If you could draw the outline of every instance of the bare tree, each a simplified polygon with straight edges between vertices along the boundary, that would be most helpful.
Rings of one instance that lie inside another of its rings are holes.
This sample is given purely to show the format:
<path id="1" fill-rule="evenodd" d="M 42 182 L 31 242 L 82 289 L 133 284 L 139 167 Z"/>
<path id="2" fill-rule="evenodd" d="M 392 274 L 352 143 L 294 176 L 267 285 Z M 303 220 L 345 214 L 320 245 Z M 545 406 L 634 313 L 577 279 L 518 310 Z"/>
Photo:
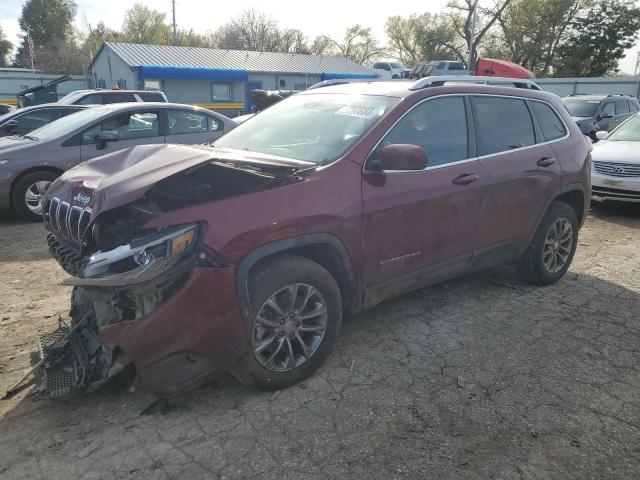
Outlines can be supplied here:
<path id="1" fill-rule="evenodd" d="M 375 58 L 383 55 L 386 50 L 378 44 L 370 28 L 359 25 L 354 25 L 346 29 L 344 37 L 341 42 L 329 38 L 328 44 L 332 45 L 338 55 L 343 56 L 361 64 L 369 62 Z"/>
<path id="2" fill-rule="evenodd" d="M 449 14 L 455 29 L 465 42 L 468 48 L 469 68 L 473 69 L 477 60 L 477 54 L 478 46 L 484 37 L 499 19 L 512 0 L 497 0 L 490 6 L 485 6 L 481 4 L 479 0 L 453 0 L 448 4 Z"/>

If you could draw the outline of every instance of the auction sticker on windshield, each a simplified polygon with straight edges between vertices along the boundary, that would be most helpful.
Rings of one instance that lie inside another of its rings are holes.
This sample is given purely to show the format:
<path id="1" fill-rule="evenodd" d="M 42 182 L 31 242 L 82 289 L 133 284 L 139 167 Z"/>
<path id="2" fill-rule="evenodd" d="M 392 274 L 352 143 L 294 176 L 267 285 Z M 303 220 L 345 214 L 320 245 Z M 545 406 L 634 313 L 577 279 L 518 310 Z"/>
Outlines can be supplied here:
<path id="1" fill-rule="evenodd" d="M 377 109 L 372 107 L 356 106 L 343 106 L 333 113 L 336 115 L 348 116 L 358 118 L 362 118 L 371 119 L 376 115 Z"/>

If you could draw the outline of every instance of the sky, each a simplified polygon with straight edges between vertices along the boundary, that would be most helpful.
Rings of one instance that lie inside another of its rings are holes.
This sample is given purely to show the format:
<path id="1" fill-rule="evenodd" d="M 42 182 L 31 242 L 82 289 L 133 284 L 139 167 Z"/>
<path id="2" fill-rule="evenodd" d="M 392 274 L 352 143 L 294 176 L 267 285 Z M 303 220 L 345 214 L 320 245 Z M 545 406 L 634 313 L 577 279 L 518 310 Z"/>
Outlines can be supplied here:
<path id="1" fill-rule="evenodd" d="M 389 2 L 366 0 L 326 0 L 311 2 L 302 2 L 298 0 L 280 0 L 276 2 L 258 2 L 254 0 L 235 0 L 231 2 L 205 2 L 201 0 L 176 0 L 176 21 L 179 26 L 200 33 L 213 30 L 247 9 L 254 8 L 271 16 L 278 21 L 281 27 L 298 28 L 310 37 L 325 34 L 335 38 L 341 38 L 346 28 L 356 23 L 372 27 L 375 34 L 383 44 L 386 40 L 384 25 L 387 18 L 394 15 L 408 16 L 413 13 L 438 12 L 444 9 L 448 0 L 428 0 L 424 2 L 413 0 L 393 0 Z M 78 7 L 76 26 L 82 30 L 86 30 L 86 24 L 96 25 L 100 20 L 113 29 L 119 29 L 122 23 L 124 11 L 133 4 L 133 0 L 76 0 Z M 0 0 L 0 23 L 8 39 L 16 44 L 20 30 L 17 22 L 24 0 Z M 626 56 L 620 63 L 621 70 L 625 73 L 633 74 L 640 46 L 637 46 L 627 52 Z M 144 5 L 167 13 L 167 19 L 171 18 L 171 0 L 137 0 Z"/>

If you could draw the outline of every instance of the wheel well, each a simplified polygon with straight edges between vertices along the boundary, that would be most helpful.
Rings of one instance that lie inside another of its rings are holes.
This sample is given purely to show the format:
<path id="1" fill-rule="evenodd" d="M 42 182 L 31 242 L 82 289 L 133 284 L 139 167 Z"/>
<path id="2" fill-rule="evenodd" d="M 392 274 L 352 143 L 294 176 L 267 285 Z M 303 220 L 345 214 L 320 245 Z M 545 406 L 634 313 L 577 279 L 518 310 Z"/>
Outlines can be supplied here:
<path id="1" fill-rule="evenodd" d="M 566 192 L 556 197 L 554 201 L 559 202 L 565 203 L 573 208 L 578 218 L 579 224 L 581 224 L 583 220 L 585 202 L 583 193 L 578 190 L 571 190 L 573 191 Z"/>
<path id="2" fill-rule="evenodd" d="M 319 264 L 329 272 L 334 278 L 340 289 L 342 295 L 345 308 L 349 313 L 356 313 L 360 308 L 360 299 L 358 293 L 358 289 L 354 278 L 339 252 L 332 245 L 320 243 L 294 247 L 273 253 L 262 258 L 252 265 L 248 273 L 248 277 L 250 278 L 255 269 L 264 262 L 284 253 L 293 254 L 306 258 Z"/>
<path id="3" fill-rule="evenodd" d="M 52 173 L 58 176 L 65 172 L 57 168 L 48 166 L 39 166 L 31 168 L 20 173 L 14 180 L 11 186 L 10 193 L 10 200 L 12 208 L 13 206 L 13 201 L 14 191 L 16 186 L 19 181 L 27 175 L 34 173 L 41 172 L 47 172 Z"/>

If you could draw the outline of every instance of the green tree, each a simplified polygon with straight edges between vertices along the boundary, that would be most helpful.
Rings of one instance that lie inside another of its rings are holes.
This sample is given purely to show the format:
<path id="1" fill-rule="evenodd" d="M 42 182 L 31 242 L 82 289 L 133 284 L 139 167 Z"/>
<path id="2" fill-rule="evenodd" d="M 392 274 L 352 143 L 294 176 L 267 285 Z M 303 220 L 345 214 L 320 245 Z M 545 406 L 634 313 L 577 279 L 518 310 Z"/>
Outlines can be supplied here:
<path id="1" fill-rule="evenodd" d="M 95 55 L 103 43 L 117 41 L 120 39 L 120 33 L 109 28 L 101 21 L 94 27 L 87 23 L 85 33 L 81 37 L 81 49 L 90 56 Z"/>
<path id="2" fill-rule="evenodd" d="M 13 48 L 13 44 L 7 39 L 0 25 L 0 67 L 4 67 L 9 65 L 8 58 L 10 53 Z"/>
<path id="3" fill-rule="evenodd" d="M 555 76 L 600 76 L 618 72 L 618 61 L 625 55 L 625 50 L 632 47 L 636 44 L 640 27 L 640 9 L 630 0 L 601 0 L 591 6 L 577 16 L 570 26 L 570 36 L 567 42 L 560 46 L 558 50 L 558 57 L 554 70 Z"/>
<path id="4" fill-rule="evenodd" d="M 420 60 L 449 59 L 465 60 L 464 55 L 464 46 L 461 42 L 450 18 L 437 14 L 425 13 L 420 15 L 414 14 L 407 17 L 394 16 L 389 18 L 386 23 L 385 28 L 388 38 L 390 51 L 396 55 L 404 64 L 410 67 Z"/>
<path id="5" fill-rule="evenodd" d="M 546 75 L 552 66 L 559 47 L 567 40 L 567 30 L 578 13 L 586 5 L 586 0 L 514 0 L 505 10 L 498 20 L 501 32 L 500 39 L 495 44 L 500 44 L 502 52 L 501 56 L 521 65 L 539 75 Z"/>
<path id="6" fill-rule="evenodd" d="M 64 56 L 64 49 L 75 41 L 74 36 L 73 21 L 75 17 L 77 8 L 74 0 L 29 0 L 23 5 L 21 15 L 18 21 L 21 29 L 24 33 L 14 63 L 23 67 L 30 67 L 27 38 L 30 35 L 36 49 L 36 53 L 34 61 L 36 68 L 48 71 L 56 71 L 65 66 L 64 61 L 55 59 Z M 46 56 L 47 60 L 43 64 L 42 59 Z"/>
<path id="7" fill-rule="evenodd" d="M 130 9 L 126 10 L 124 21 L 122 26 L 120 40 L 124 42 L 146 44 L 158 44 L 167 45 L 171 44 L 172 35 L 171 28 L 166 22 L 166 14 L 162 12 L 148 8 L 136 2 Z"/>

